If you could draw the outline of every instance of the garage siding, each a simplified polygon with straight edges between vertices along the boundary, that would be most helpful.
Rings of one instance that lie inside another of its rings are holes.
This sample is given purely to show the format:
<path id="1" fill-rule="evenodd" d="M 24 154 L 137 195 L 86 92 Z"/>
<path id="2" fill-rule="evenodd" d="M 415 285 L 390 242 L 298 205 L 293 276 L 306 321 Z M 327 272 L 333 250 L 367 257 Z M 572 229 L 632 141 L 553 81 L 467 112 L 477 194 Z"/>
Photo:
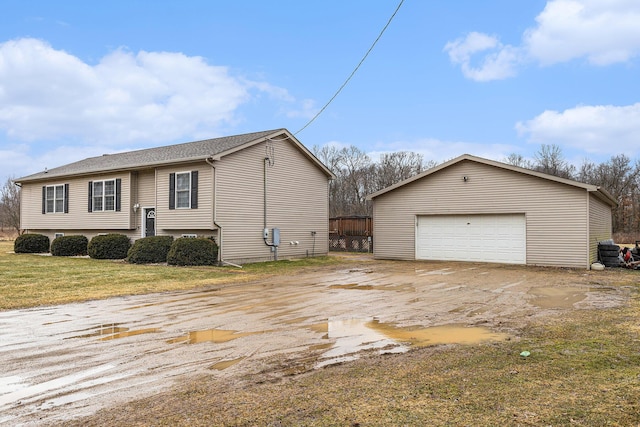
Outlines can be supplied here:
<path id="1" fill-rule="evenodd" d="M 594 196 L 590 194 L 589 205 L 589 263 L 597 261 L 597 243 L 604 240 L 611 239 L 612 235 L 612 211 L 611 207 Z"/>
<path id="2" fill-rule="evenodd" d="M 416 219 L 418 215 L 506 214 L 521 212 L 526 214 L 527 264 L 557 266 L 585 267 L 588 262 L 585 247 L 587 232 L 587 192 L 583 189 L 547 180 L 526 174 L 468 160 L 464 160 L 439 171 L 383 194 L 374 199 L 374 235 L 375 241 L 374 254 L 377 259 L 415 259 L 415 239 Z"/>

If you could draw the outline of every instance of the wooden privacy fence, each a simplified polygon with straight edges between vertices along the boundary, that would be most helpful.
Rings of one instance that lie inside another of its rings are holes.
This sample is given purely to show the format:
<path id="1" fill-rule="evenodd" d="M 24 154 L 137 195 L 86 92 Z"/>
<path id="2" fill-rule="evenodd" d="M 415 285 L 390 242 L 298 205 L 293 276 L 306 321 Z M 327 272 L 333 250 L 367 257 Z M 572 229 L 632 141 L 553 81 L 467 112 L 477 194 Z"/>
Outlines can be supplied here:
<path id="1" fill-rule="evenodd" d="M 338 217 L 330 218 L 329 234 L 330 251 L 336 251 L 359 252 L 373 252 L 372 218 L 367 216 L 347 216 L 343 217 Z"/>

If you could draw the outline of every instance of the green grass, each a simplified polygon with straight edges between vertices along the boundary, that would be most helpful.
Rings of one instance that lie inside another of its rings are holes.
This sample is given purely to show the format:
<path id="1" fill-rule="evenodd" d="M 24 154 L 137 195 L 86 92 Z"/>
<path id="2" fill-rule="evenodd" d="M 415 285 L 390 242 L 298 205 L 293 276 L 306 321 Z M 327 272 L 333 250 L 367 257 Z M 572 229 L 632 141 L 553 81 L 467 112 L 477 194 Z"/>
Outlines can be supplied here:
<path id="1" fill-rule="evenodd" d="M 199 288 L 218 284 L 247 281 L 274 274 L 289 274 L 303 268 L 339 263 L 338 259 L 327 257 L 307 258 L 294 261 L 284 261 L 249 264 L 240 269 L 233 267 L 177 267 L 162 265 L 139 265 L 118 261 L 46 256 L 33 254 L 13 254 L 13 241 L 0 241 L 0 309 L 9 309 L 58 304 L 127 295 Z"/>

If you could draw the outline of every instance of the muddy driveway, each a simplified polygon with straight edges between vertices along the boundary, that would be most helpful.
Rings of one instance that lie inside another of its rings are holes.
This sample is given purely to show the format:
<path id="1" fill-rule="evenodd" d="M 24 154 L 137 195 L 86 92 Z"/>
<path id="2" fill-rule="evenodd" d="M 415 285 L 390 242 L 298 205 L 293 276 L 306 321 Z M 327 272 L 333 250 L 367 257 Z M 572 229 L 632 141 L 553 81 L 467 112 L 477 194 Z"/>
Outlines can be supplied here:
<path id="1" fill-rule="evenodd" d="M 606 272 L 463 263 L 375 261 L 365 256 L 352 256 L 348 264 L 320 269 L 307 269 L 293 277 L 274 277 L 261 281 L 226 285 L 190 291 L 117 298 L 66 305 L 0 312 L 0 425 L 41 425 L 88 415 L 104 407 L 116 405 L 163 390 L 190 376 L 206 373 L 230 381 L 246 373 L 267 376 L 289 375 L 356 358 L 364 352 L 403 352 L 412 346 L 454 343 L 471 344 L 489 340 L 518 339 L 518 330 L 532 319 L 578 309 L 616 307 L 628 299 L 628 289 L 611 286 L 616 276 Z"/>

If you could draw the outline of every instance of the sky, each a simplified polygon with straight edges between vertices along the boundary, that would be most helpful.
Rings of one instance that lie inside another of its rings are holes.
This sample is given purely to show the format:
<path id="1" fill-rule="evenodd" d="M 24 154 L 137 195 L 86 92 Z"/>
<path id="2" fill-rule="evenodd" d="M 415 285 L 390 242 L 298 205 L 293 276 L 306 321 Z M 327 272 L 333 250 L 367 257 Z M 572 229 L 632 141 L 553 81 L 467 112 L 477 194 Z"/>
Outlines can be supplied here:
<path id="1" fill-rule="evenodd" d="M 640 159 L 640 0 L 458 0 L 436 1 L 412 0 L 248 0 L 122 1 L 96 2 L 33 0 L 0 2 L 0 178 L 23 176 L 92 156 L 286 127 L 309 149 L 330 144 L 339 148 L 354 145 L 377 160 L 382 152 L 413 151 L 439 163 L 466 153 L 500 161 L 515 153 L 532 160 L 543 144 L 559 146 L 566 160 L 578 166 L 586 160 L 600 164 L 619 154 Z M 388 27 L 347 84 L 319 116 L 309 123 L 352 74 L 388 22 Z"/>

